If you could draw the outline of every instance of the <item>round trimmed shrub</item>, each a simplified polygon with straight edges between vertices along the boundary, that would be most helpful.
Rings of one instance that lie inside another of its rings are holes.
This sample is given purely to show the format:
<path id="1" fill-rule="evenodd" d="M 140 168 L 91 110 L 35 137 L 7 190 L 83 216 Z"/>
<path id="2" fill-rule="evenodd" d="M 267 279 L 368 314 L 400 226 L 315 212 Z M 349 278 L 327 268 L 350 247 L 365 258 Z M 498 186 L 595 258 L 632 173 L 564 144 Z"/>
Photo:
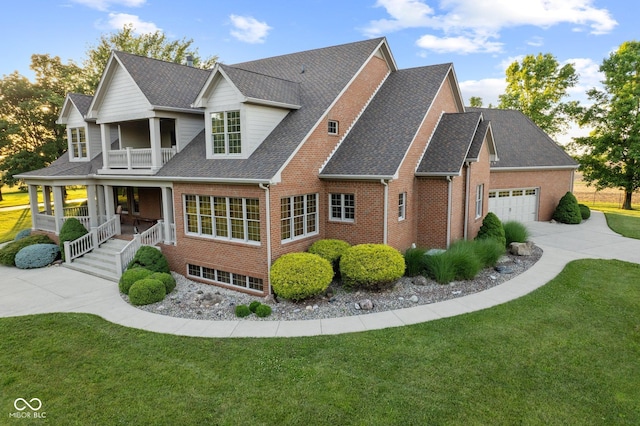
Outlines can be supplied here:
<path id="1" fill-rule="evenodd" d="M 249 308 L 252 313 L 255 313 L 257 309 L 261 304 L 259 301 L 253 301 L 249 304 Z"/>
<path id="2" fill-rule="evenodd" d="M 582 220 L 581 212 L 576 198 L 571 192 L 567 192 L 560 200 L 558 205 L 555 210 L 552 217 L 557 222 L 568 224 L 579 224 Z"/>
<path id="3" fill-rule="evenodd" d="M 250 315 L 252 313 L 251 312 L 250 308 L 246 305 L 237 305 L 235 308 L 235 315 L 238 317 L 243 318 Z"/>
<path id="4" fill-rule="evenodd" d="M 133 284 L 140 280 L 147 278 L 152 274 L 152 271 L 142 268 L 136 268 L 132 269 L 129 269 L 124 272 L 120 278 L 119 283 L 119 291 L 125 294 L 129 294 L 131 288 Z"/>
<path id="5" fill-rule="evenodd" d="M 505 232 L 501 221 L 493 212 L 489 212 L 484 218 L 480 229 L 477 234 L 476 239 L 481 239 L 490 238 L 495 239 L 502 244 L 501 245 L 506 247 L 506 243 Z"/>
<path id="6" fill-rule="evenodd" d="M 272 314 L 272 309 L 269 305 L 261 304 L 256 308 L 255 313 L 257 316 L 262 318 L 267 317 Z"/>
<path id="7" fill-rule="evenodd" d="M 310 253 L 290 253 L 282 256 L 273 263 L 270 274 L 271 283 L 274 291 L 279 297 L 296 301 L 308 298 L 319 294 L 325 291 L 331 283 L 334 273 L 331 263 L 318 255 Z"/>
<path id="8" fill-rule="evenodd" d="M 590 209 L 587 205 L 583 204 L 578 204 L 579 209 L 580 209 L 582 220 L 586 220 L 590 218 L 591 214 L 591 210 Z"/>
<path id="9" fill-rule="evenodd" d="M 342 256 L 340 262 L 340 270 L 344 286 L 348 287 L 361 288 L 376 290 L 394 282 L 404 275 L 405 269 L 405 262 L 402 254 L 395 249 L 387 245 L 379 244 L 362 244 L 350 247 Z"/>
<path id="10" fill-rule="evenodd" d="M 64 242 L 69 241 L 73 241 L 83 236 L 89 232 L 82 224 L 78 219 L 72 217 L 66 219 L 62 226 L 60 230 L 59 237 L 59 245 L 61 254 L 64 261 Z"/>
<path id="11" fill-rule="evenodd" d="M 323 239 L 312 244 L 308 251 L 310 253 L 316 254 L 329 261 L 333 265 L 335 273 L 339 272 L 339 261 L 344 252 L 352 246 L 349 243 L 345 241 L 337 239 Z"/>
<path id="12" fill-rule="evenodd" d="M 506 247 L 509 247 L 512 242 L 516 242 L 523 243 L 527 241 L 529 237 L 529 232 L 525 225 L 519 222 L 515 221 L 508 221 L 503 224 L 503 226 L 505 233 L 506 243 Z"/>
<path id="13" fill-rule="evenodd" d="M 4 247 L 0 248 L 0 264 L 7 266 L 15 266 L 15 258 L 18 252 L 24 248 L 36 244 L 55 244 L 55 242 L 45 235 L 35 234 L 7 244 Z"/>
<path id="14" fill-rule="evenodd" d="M 31 235 L 31 229 L 26 229 L 19 231 L 16 235 L 14 239 L 14 241 L 20 240 Z"/>
<path id="15" fill-rule="evenodd" d="M 165 285 L 159 280 L 147 278 L 136 281 L 129 290 L 129 299 L 132 305 L 145 305 L 158 302 L 163 300 L 166 294 Z"/>
<path id="16" fill-rule="evenodd" d="M 168 262 L 166 258 L 159 249 L 151 246 L 141 246 L 136 252 L 132 261 L 128 264 L 128 269 L 137 268 L 141 267 L 149 270 L 153 272 L 164 272 L 169 273 L 170 271 Z"/>
<path id="17" fill-rule="evenodd" d="M 28 269 L 45 267 L 53 262 L 59 256 L 60 252 L 59 247 L 55 244 L 35 244 L 23 248 L 15 255 L 15 266 L 21 269 Z"/>
<path id="18" fill-rule="evenodd" d="M 174 277 L 170 273 L 162 272 L 155 272 L 148 276 L 150 277 L 148 278 L 160 280 L 165 286 L 166 290 L 166 294 L 170 293 L 175 289 L 176 285 L 176 281 Z M 139 268 L 133 268 L 136 269 L 141 269 Z"/>

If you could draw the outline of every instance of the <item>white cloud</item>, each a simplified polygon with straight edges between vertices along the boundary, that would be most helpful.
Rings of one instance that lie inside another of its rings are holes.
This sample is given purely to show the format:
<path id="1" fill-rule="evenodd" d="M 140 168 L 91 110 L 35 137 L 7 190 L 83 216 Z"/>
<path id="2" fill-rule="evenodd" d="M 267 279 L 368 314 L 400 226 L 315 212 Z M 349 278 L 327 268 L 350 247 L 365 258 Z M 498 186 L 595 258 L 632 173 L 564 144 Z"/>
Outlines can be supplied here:
<path id="1" fill-rule="evenodd" d="M 448 42 L 449 48 L 432 43 L 434 35 L 426 35 L 425 49 L 441 52 L 456 52 L 463 38 L 479 42 L 483 45 L 475 51 L 482 52 L 494 52 L 501 49 L 501 44 L 490 40 L 499 38 L 500 31 L 507 28 L 530 25 L 544 28 L 560 24 L 571 24 L 579 28 L 589 27 L 592 34 L 602 34 L 610 32 L 617 24 L 607 9 L 597 8 L 592 5 L 593 0 L 529 0 L 525 2 L 506 0 L 442 0 L 437 11 L 424 2 L 427 0 L 378 0 L 376 6 L 385 9 L 391 18 L 372 21 L 363 31 L 366 35 L 376 36 L 409 28 L 423 28 L 443 32 L 442 40 Z M 541 41 L 533 39 L 533 43 Z"/>
<path id="2" fill-rule="evenodd" d="M 438 37 L 428 34 L 419 38 L 415 43 L 420 47 L 424 49 L 433 51 L 437 53 L 455 52 L 463 54 L 482 52 L 497 52 L 501 51 L 502 43 L 492 42 L 486 39 L 478 38 L 471 38 L 463 36 L 449 37 Z"/>
<path id="3" fill-rule="evenodd" d="M 106 25 L 100 22 L 97 25 L 99 29 L 105 29 L 112 30 L 110 29 L 120 30 L 126 25 L 130 25 L 133 27 L 136 34 L 147 34 L 162 30 L 153 23 L 140 20 L 139 16 L 122 13 L 109 13 Z"/>
<path id="4" fill-rule="evenodd" d="M 527 42 L 528 45 L 536 47 L 539 47 L 544 45 L 544 41 L 542 37 L 536 36 L 534 36 L 528 41 Z"/>
<path id="5" fill-rule="evenodd" d="M 250 16 L 246 16 L 230 15 L 231 22 L 234 27 L 230 34 L 241 41 L 254 44 L 255 43 L 263 43 L 268 33 L 272 28 L 265 22 L 261 22 Z"/>
<path id="6" fill-rule="evenodd" d="M 464 98 L 465 98 L 465 105 L 468 105 L 470 97 L 478 97 L 482 98 L 483 104 L 484 107 L 488 107 L 490 104 L 496 107 L 498 103 L 498 96 L 503 93 L 506 87 L 506 80 L 503 78 L 486 78 L 488 79 L 474 80 L 468 80 L 460 82 L 459 85 Z"/>
<path id="7" fill-rule="evenodd" d="M 81 4 L 88 7 L 102 11 L 107 11 L 111 6 L 134 7 L 139 7 L 143 6 L 146 2 L 146 0 L 71 0 L 75 3 Z"/>

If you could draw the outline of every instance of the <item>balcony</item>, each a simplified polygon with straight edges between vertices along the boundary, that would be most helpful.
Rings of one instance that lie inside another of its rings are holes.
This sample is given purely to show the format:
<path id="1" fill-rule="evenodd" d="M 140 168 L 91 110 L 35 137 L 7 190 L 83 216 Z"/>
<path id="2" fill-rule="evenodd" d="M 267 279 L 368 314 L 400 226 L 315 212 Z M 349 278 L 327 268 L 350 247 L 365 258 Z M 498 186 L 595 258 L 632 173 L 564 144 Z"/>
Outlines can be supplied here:
<path id="1" fill-rule="evenodd" d="M 137 149 L 129 147 L 125 149 L 113 150 L 108 151 L 108 164 L 111 169 L 149 169 L 153 167 L 153 157 L 152 148 L 147 148 Z M 174 146 L 171 148 L 161 148 L 161 157 L 162 159 L 161 166 L 165 164 L 176 154 L 176 150 Z"/>

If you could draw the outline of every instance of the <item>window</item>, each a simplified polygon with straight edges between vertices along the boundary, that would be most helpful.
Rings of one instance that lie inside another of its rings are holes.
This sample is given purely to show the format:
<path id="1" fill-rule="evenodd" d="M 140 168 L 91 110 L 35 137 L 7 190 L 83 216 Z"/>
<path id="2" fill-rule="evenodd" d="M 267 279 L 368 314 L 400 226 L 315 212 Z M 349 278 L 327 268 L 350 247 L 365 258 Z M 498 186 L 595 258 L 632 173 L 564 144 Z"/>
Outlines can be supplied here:
<path id="1" fill-rule="evenodd" d="M 224 112 L 216 112 L 211 114 L 213 154 L 241 154 L 241 130 L 240 111 L 226 111 Z"/>
<path id="2" fill-rule="evenodd" d="M 231 285 L 243 288 L 247 288 L 252 290 L 263 291 L 263 280 L 259 278 L 251 277 L 243 275 L 197 265 L 189 264 L 187 266 L 187 272 L 189 276 L 199 278 L 203 280 Z"/>
<path id="3" fill-rule="evenodd" d="M 317 213 L 318 207 L 318 194 L 308 194 L 282 198 L 281 201 L 281 237 L 282 241 L 287 241 L 294 240 L 308 236 L 318 234 L 318 217 Z"/>
<path id="4" fill-rule="evenodd" d="M 406 192 L 404 192 L 399 194 L 398 212 L 398 216 L 399 220 L 404 220 L 406 217 L 406 199 L 407 195 Z"/>
<path id="5" fill-rule="evenodd" d="M 484 186 L 485 185 L 481 184 L 477 186 L 476 191 L 475 209 L 476 219 L 482 216 L 483 212 L 483 204 L 484 190 Z"/>
<path id="6" fill-rule="evenodd" d="M 536 195 L 536 189 L 528 189 L 525 191 L 525 195 Z"/>
<path id="7" fill-rule="evenodd" d="M 329 120 L 328 123 L 328 134 L 333 135 L 337 135 L 338 133 L 338 121 L 333 120 Z"/>
<path id="8" fill-rule="evenodd" d="M 330 194 L 330 220 L 336 221 L 353 222 L 355 219 L 355 199 L 354 194 Z"/>
<path id="9" fill-rule="evenodd" d="M 260 223 L 259 200 L 255 199 L 209 196 L 185 195 L 184 200 L 186 224 L 185 226 L 187 234 L 210 236 L 215 238 L 246 242 L 260 242 Z"/>
<path id="10" fill-rule="evenodd" d="M 71 152 L 72 158 L 87 158 L 87 147 L 86 132 L 84 127 L 80 127 L 76 128 L 71 128 L 69 132 L 71 144 Z"/>

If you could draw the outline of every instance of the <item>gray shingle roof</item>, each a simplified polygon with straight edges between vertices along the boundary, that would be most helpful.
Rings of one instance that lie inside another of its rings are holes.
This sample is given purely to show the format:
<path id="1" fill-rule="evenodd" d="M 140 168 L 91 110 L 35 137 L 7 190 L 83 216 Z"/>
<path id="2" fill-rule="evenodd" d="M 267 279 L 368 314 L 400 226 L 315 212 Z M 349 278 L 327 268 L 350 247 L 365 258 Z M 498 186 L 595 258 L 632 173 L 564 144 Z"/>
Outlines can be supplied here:
<path id="1" fill-rule="evenodd" d="M 16 177 L 26 177 L 52 177 L 62 178 L 65 177 L 86 177 L 95 174 L 102 166 L 102 154 L 100 154 L 90 161 L 74 162 L 69 162 L 69 153 L 66 152 L 47 167 L 42 169 L 22 173 Z"/>
<path id="2" fill-rule="evenodd" d="M 221 68 L 245 97 L 286 104 L 300 106 L 300 83 L 270 76 L 225 65 L 219 64 Z"/>
<path id="3" fill-rule="evenodd" d="M 451 68 L 451 64 L 436 65 L 395 71 L 391 73 L 369 105 L 321 172 L 321 176 L 393 176 L 397 171 L 403 159 L 438 91 Z"/>
<path id="4" fill-rule="evenodd" d="M 490 121 L 499 160 L 492 165 L 492 169 L 515 168 L 565 167 L 570 168 L 576 168 L 579 164 L 565 152 L 563 148 L 554 141 L 525 115 L 519 111 L 483 108 L 467 108 L 467 111 L 473 111 L 482 112 L 485 119 Z"/>
<path id="5" fill-rule="evenodd" d="M 350 81 L 364 63 L 380 45 L 383 38 L 369 40 L 296 53 L 232 65 L 233 68 L 299 84 L 300 109 L 291 111 L 252 154 L 248 159 L 205 159 L 204 132 L 195 139 L 160 170 L 156 176 L 225 179 L 249 179 L 268 180 L 274 177 L 338 95 Z"/>
<path id="6" fill-rule="evenodd" d="M 73 103 L 76 107 L 83 117 L 87 115 L 93 96 L 81 94 L 74 93 L 70 93 L 68 96 Z"/>
<path id="7" fill-rule="evenodd" d="M 114 53 L 132 77 L 152 106 L 186 109 L 191 109 L 191 105 L 212 71 L 135 55 L 118 51 Z"/>
<path id="8" fill-rule="evenodd" d="M 467 160 L 477 161 L 479 157 L 482 146 L 490 127 L 491 127 L 490 122 L 483 117 L 483 120 L 479 124 L 467 156 Z"/>
<path id="9" fill-rule="evenodd" d="M 467 113 L 447 113 L 443 114 L 431 139 L 416 172 L 421 175 L 455 175 L 459 174 L 469 153 L 471 147 L 476 139 L 478 128 L 482 121 L 482 114 L 478 112 L 469 112 Z M 475 143 L 475 148 L 479 151 L 482 141 Z"/>

